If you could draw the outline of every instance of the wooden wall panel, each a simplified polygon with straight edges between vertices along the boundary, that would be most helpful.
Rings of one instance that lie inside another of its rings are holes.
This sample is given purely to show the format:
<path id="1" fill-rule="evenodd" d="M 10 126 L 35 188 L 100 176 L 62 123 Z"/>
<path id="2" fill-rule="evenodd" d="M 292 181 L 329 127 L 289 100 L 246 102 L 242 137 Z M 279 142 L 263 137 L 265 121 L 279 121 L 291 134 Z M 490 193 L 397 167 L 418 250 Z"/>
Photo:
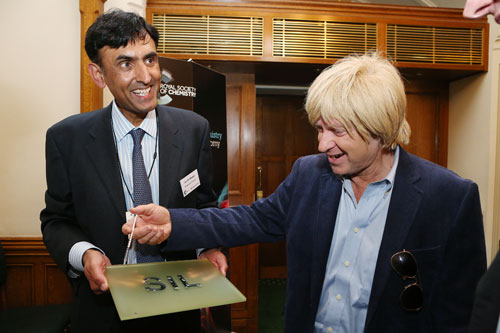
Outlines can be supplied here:
<path id="1" fill-rule="evenodd" d="M 232 206 L 240 204 L 248 204 L 252 202 L 254 198 L 255 166 L 255 86 L 253 74 L 232 74 L 226 75 L 227 97 L 227 104 L 228 160 L 228 171 L 229 201 Z"/>
<path id="2" fill-rule="evenodd" d="M 231 326 L 233 331 L 238 332 L 258 332 L 258 244 L 254 244 L 247 246 L 239 247 L 230 249 L 230 279 L 235 286 L 247 297 L 247 301 L 243 303 L 239 303 L 231 305 Z M 244 330 L 241 329 L 242 324 L 244 326 Z M 240 327 L 240 330 L 235 328 Z"/>
<path id="3" fill-rule="evenodd" d="M 227 121 L 228 145 L 227 149 L 228 157 L 228 170 L 229 204 L 233 206 L 241 204 L 250 204 L 254 201 L 255 185 L 255 83 L 253 74 L 226 74 Z M 232 330 L 239 332 L 257 332 L 258 294 L 258 244 L 230 249 L 230 268 L 231 280 L 235 285 L 247 298 L 247 302 L 231 305 Z"/>
<path id="4" fill-rule="evenodd" d="M 34 282 L 35 277 L 33 264 L 8 264 L 7 269 L 6 292 L 6 300 L 8 307 L 16 307 L 28 305 L 34 305 L 36 296 Z"/>
<path id="5" fill-rule="evenodd" d="M 85 43 L 85 35 L 87 30 L 90 26 L 103 11 L 106 0 L 80 0 L 79 5 L 80 5 L 81 23 L 81 38 L 80 83 L 81 92 L 80 95 L 80 112 L 87 112 L 102 108 L 103 102 L 103 94 L 101 89 L 95 85 L 88 71 L 88 64 L 91 62 L 87 55 L 84 47 Z"/>
<path id="6" fill-rule="evenodd" d="M 71 302 L 71 287 L 66 277 L 58 267 L 54 264 L 44 264 L 45 274 L 45 283 L 44 290 L 46 290 L 46 296 L 45 294 L 44 304 L 48 304 L 67 303 Z"/>
<path id="7" fill-rule="evenodd" d="M 41 238 L 0 238 L 4 250 L 7 266 L 7 280 L 5 285 L 0 288 L 0 309 L 22 306 L 28 306 L 69 303 L 71 302 L 71 287 L 64 273 L 58 269 L 45 247 Z"/>

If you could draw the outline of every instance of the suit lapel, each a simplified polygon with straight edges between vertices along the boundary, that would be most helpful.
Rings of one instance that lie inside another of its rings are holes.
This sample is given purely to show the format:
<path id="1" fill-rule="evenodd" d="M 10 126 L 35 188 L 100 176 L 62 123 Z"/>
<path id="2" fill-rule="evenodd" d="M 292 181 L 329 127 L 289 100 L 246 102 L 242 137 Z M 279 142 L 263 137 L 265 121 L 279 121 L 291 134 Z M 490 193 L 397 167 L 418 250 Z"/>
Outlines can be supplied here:
<path id="1" fill-rule="evenodd" d="M 327 262 L 331 245 L 341 193 L 342 184 L 331 171 L 321 177 L 317 209 L 315 216 L 313 228 L 313 237 L 311 265 L 311 301 L 313 313 L 316 313 L 318 306 L 323 285 Z"/>
<path id="2" fill-rule="evenodd" d="M 99 116 L 93 127 L 89 130 L 89 142 L 86 146 L 86 151 L 96 170 L 96 174 L 105 187 L 111 201 L 120 217 L 125 220 L 124 214 L 126 210 L 125 200 L 122 185 L 116 150 L 113 137 L 111 125 L 111 104 L 101 111 L 92 111 L 95 112 L 100 112 Z"/>
<path id="3" fill-rule="evenodd" d="M 168 110 L 168 108 L 157 107 L 159 122 L 159 202 L 161 206 L 168 207 L 173 206 L 175 195 L 180 188 L 179 179 L 179 170 L 181 163 L 180 163 L 182 156 L 182 145 L 180 130 Z"/>
<path id="4" fill-rule="evenodd" d="M 419 187 L 418 182 L 421 178 L 411 161 L 411 157 L 400 147 L 400 156 L 392 195 L 381 245 L 379 252 L 374 278 L 372 286 L 365 328 L 369 325 L 370 321 L 373 317 L 392 269 L 390 263 L 390 259 L 393 254 L 403 249 L 404 244 L 419 208 L 422 197 L 424 193 Z"/>

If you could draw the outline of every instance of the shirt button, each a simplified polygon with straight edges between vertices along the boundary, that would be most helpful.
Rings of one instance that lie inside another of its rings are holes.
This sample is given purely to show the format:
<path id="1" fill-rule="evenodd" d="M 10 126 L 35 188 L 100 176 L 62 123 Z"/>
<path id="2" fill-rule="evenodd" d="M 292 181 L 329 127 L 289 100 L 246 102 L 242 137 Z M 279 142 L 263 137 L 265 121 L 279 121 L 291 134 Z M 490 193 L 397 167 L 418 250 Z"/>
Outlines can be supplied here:
<path id="1" fill-rule="evenodd" d="M 344 263 L 345 267 L 349 267 L 350 266 L 350 262 L 349 261 L 345 261 Z"/>
<path id="2" fill-rule="evenodd" d="M 328 332 L 332 332 L 333 330 L 333 328 L 332 327 L 328 327 Z"/>
<path id="3" fill-rule="evenodd" d="M 342 298 L 342 297 L 339 293 L 336 297 L 336 299 L 340 301 Z"/>
<path id="4" fill-rule="evenodd" d="M 360 230 L 356 227 L 353 229 L 355 233 L 356 233 Z"/>

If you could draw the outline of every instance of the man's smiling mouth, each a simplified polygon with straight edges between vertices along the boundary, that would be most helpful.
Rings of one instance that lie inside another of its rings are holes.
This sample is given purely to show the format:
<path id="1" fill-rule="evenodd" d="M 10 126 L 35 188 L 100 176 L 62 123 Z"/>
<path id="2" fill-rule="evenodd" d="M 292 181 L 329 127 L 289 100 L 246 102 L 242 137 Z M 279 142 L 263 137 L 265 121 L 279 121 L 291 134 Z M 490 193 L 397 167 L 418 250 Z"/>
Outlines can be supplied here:
<path id="1" fill-rule="evenodd" d="M 141 97 L 145 97 L 145 96 L 149 95 L 150 91 L 151 91 L 151 87 L 147 87 L 149 88 L 142 89 L 138 89 L 131 91 L 136 95 L 137 95 Z"/>
<path id="2" fill-rule="evenodd" d="M 333 155 L 334 158 L 337 159 L 343 156 L 344 155 L 346 154 L 344 153 L 341 153 Z"/>

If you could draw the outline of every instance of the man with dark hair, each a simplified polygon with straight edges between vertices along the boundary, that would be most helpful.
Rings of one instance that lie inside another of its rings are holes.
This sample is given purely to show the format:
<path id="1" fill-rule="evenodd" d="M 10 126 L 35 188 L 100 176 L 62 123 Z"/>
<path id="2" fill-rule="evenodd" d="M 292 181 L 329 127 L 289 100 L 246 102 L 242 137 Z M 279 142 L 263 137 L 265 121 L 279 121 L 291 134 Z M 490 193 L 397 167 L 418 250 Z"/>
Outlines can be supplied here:
<path id="1" fill-rule="evenodd" d="M 42 231 L 45 244 L 58 265 L 69 276 L 73 289 L 73 309 L 71 325 L 72 332 L 121 332 L 125 331 L 146 332 L 161 330 L 171 332 L 197 332 L 200 328 L 200 312 L 194 311 L 120 322 L 111 297 L 104 272 L 109 264 L 123 264 L 128 239 L 121 232 L 121 226 L 126 220 L 126 211 L 139 204 L 152 202 L 167 207 L 186 207 L 199 208 L 213 206 L 217 198 L 211 188 L 211 153 L 209 143 L 209 125 L 207 120 L 193 112 L 176 108 L 156 106 L 161 75 L 156 48 L 159 33 L 141 17 L 135 14 L 116 10 L 101 15 L 87 31 L 85 48 L 91 61 L 88 68 L 93 81 L 101 88 L 108 86 L 115 99 L 110 105 L 100 110 L 72 116 L 54 125 L 46 133 L 46 164 L 47 190 L 45 195 L 46 207 L 41 211 Z M 161 254 L 155 246 L 134 243 L 127 258 L 128 263 L 196 258 L 196 251 L 192 250 Z M 199 255 L 208 258 L 224 273 L 228 266 L 224 256 L 219 250 L 208 250 Z M 187 194 L 183 193 L 181 179 L 194 171 L 200 178 L 198 187 Z"/>

